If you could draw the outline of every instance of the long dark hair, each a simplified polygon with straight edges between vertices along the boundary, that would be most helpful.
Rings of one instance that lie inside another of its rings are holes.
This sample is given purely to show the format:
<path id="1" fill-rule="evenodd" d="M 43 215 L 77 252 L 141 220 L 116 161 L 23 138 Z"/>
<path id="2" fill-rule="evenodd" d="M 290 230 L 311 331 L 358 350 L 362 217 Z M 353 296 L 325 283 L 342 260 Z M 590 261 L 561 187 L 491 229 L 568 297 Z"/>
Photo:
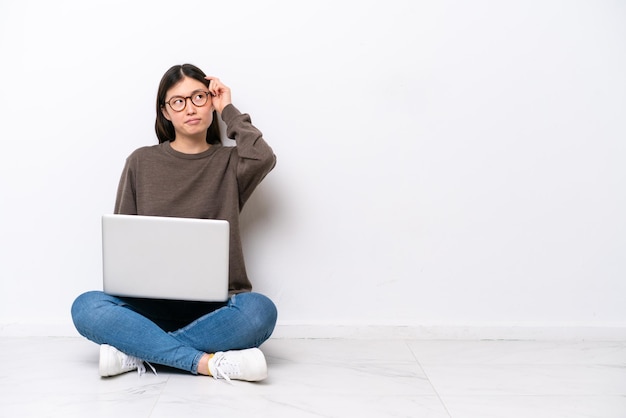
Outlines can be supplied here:
<path id="1" fill-rule="evenodd" d="M 170 121 L 166 119 L 161 110 L 165 105 L 166 95 L 169 89 L 180 81 L 185 77 L 188 77 L 200 81 L 208 87 L 210 82 L 204 78 L 206 75 L 201 69 L 191 64 L 184 64 L 182 65 L 176 65 L 170 68 L 163 76 L 159 85 L 156 104 L 156 115 L 155 130 L 160 144 L 161 143 L 175 140 L 175 130 L 173 125 Z M 213 114 L 213 120 L 207 131 L 206 138 L 206 142 L 210 144 L 217 144 L 221 142 L 221 138 L 217 113 L 214 109 Z"/>

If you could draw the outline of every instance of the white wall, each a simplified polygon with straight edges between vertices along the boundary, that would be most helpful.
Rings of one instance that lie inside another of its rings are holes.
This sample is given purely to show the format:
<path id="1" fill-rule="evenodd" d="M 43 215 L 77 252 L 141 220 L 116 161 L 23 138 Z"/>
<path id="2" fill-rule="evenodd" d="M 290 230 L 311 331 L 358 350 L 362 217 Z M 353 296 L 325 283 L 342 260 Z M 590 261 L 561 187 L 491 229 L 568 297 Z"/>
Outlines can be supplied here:
<path id="1" fill-rule="evenodd" d="M 236 106 L 249 114 L 278 154 L 278 164 L 244 209 L 244 237 L 249 271 L 257 290 L 272 296 L 280 310 L 280 325 L 365 326 L 564 326 L 626 329 L 626 123 L 626 3 L 613 1 L 308 1 L 87 1 L 39 1 L 5 0 L 0 5 L 0 175 L 0 333 L 73 333 L 68 309 L 77 293 L 101 287 L 99 215 L 111 212 L 119 174 L 126 156 L 138 146 L 153 144 L 154 98 L 161 75 L 172 65 L 191 61 L 231 86 Z"/>

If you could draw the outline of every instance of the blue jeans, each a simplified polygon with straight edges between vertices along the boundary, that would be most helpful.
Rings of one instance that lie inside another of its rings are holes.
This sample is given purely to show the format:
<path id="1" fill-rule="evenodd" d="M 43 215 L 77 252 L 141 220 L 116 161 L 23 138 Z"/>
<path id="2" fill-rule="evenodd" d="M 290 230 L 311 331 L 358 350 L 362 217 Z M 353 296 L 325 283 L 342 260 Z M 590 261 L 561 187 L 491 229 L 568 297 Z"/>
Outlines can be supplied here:
<path id="1" fill-rule="evenodd" d="M 75 327 L 81 335 L 98 344 L 108 344 L 127 354 L 149 362 L 185 370 L 197 374 L 198 363 L 203 354 L 257 347 L 269 338 L 273 331 L 277 318 L 277 309 L 270 299 L 258 293 L 241 293 L 231 296 L 227 302 L 219 303 L 187 302 L 115 297 L 99 291 L 91 291 L 81 295 L 74 301 L 71 311 Z"/>

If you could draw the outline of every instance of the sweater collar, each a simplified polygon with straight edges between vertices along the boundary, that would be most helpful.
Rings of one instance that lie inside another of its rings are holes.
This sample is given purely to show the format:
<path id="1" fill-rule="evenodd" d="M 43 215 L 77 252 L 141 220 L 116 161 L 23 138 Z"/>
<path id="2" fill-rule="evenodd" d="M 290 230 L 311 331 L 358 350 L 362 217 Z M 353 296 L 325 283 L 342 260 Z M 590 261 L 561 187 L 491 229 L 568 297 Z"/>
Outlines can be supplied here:
<path id="1" fill-rule="evenodd" d="M 192 160 L 205 158 L 213 154 L 218 148 L 222 146 L 222 144 L 214 144 L 210 146 L 208 150 L 195 154 L 188 154 L 177 151 L 172 148 L 169 140 L 161 144 L 162 149 L 167 153 L 178 158 Z"/>

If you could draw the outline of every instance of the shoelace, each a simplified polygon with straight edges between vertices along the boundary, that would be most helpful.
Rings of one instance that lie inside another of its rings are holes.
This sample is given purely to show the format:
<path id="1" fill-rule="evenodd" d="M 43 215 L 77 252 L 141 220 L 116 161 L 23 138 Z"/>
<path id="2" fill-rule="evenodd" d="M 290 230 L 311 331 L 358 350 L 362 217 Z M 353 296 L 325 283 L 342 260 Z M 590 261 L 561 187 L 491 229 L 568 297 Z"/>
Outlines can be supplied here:
<path id="1" fill-rule="evenodd" d="M 146 369 L 144 363 L 148 365 L 156 377 L 158 375 L 155 368 L 148 362 L 140 359 L 136 357 L 126 355 L 123 361 L 123 367 L 131 369 L 137 367 L 138 375 L 141 376 L 146 373 Z"/>
<path id="2" fill-rule="evenodd" d="M 238 364 L 228 360 L 228 357 L 223 353 L 218 353 L 214 355 L 214 361 L 213 365 L 214 371 L 213 375 L 215 379 L 224 378 L 228 383 L 233 384 L 229 376 L 240 375 L 240 369 Z"/>

